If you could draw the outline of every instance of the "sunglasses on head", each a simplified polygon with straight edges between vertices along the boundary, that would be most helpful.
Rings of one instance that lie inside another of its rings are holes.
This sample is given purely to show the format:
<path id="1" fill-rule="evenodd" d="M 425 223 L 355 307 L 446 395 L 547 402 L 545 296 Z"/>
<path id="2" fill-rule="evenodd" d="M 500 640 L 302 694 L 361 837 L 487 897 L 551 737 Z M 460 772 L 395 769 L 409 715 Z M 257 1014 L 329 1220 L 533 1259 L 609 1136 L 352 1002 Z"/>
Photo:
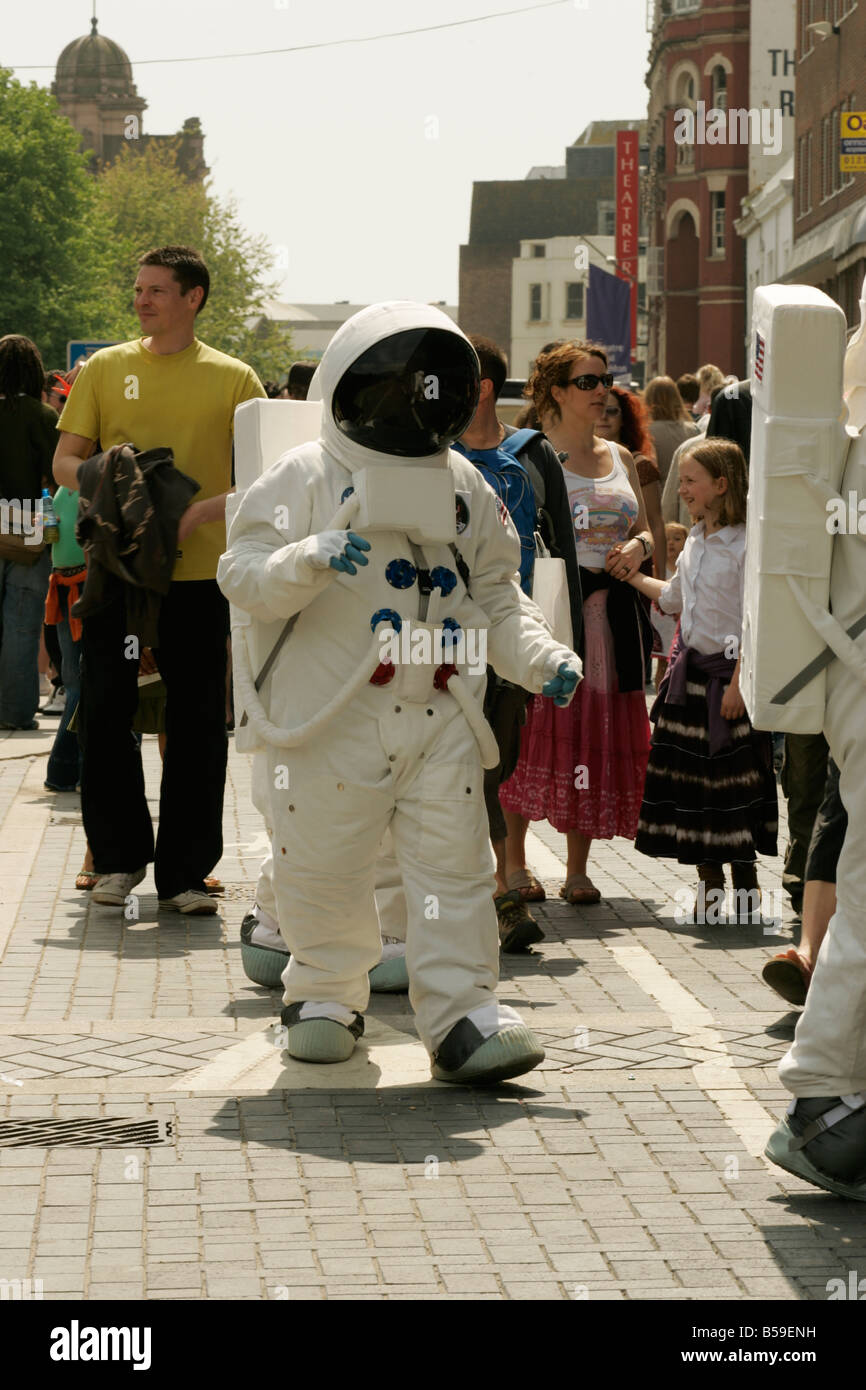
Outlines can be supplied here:
<path id="1" fill-rule="evenodd" d="M 569 380 L 566 385 L 575 386 L 582 391 L 591 391 L 597 388 L 600 383 L 608 390 L 612 386 L 614 379 L 613 373 L 609 372 L 601 375 L 585 373 Z"/>

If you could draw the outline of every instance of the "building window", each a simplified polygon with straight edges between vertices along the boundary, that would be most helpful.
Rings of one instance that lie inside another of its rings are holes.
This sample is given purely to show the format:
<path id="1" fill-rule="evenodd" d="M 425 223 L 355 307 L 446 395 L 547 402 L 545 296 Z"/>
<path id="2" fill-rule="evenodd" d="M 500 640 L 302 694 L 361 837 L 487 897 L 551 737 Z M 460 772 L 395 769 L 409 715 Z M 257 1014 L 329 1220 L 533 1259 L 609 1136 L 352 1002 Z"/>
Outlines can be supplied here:
<path id="1" fill-rule="evenodd" d="M 537 243 L 532 245 L 532 258 L 544 258 L 546 254 L 546 246 L 542 243 Z"/>
<path id="2" fill-rule="evenodd" d="M 693 103 L 695 96 L 695 84 L 693 75 L 687 69 L 678 76 L 676 87 L 676 100 L 680 103 L 686 102 Z"/>
<path id="3" fill-rule="evenodd" d="M 542 318 L 542 284 L 531 284 L 529 287 L 529 321 L 540 321 Z"/>
<path id="4" fill-rule="evenodd" d="M 726 240 L 726 219 L 725 192 L 714 192 L 710 194 L 711 202 L 711 256 L 724 256 Z"/>
<path id="5" fill-rule="evenodd" d="M 582 319 L 584 315 L 584 284 L 580 282 L 571 282 L 566 284 L 566 296 L 565 319 Z"/>
<path id="6" fill-rule="evenodd" d="M 711 105 L 715 108 L 727 111 L 727 72 L 721 65 L 717 65 L 712 72 L 712 100 Z"/>
<path id="7" fill-rule="evenodd" d="M 810 130 L 807 135 L 800 137 L 798 144 L 797 167 L 797 204 L 798 216 L 802 217 L 812 211 L 812 192 L 813 188 L 812 175 L 813 135 Z"/>
<path id="8" fill-rule="evenodd" d="M 831 197 L 833 192 L 833 161 L 832 118 L 829 114 L 821 119 L 821 195 L 822 201 Z"/>
<path id="9" fill-rule="evenodd" d="M 598 216 L 597 234 L 603 236 L 615 236 L 616 206 L 614 200 L 599 200 L 597 204 Z"/>

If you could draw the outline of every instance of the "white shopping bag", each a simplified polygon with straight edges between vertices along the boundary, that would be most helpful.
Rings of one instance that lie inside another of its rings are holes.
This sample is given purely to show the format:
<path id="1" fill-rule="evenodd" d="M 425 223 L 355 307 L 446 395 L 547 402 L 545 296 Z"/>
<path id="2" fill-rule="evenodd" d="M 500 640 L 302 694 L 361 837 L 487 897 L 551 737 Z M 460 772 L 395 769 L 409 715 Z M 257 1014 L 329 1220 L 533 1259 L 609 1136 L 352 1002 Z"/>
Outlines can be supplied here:
<path id="1" fill-rule="evenodd" d="M 541 610 L 556 641 L 573 650 L 573 637 L 566 567 L 563 559 L 552 557 L 540 536 L 536 532 L 536 557 L 534 566 L 532 586 L 532 599 Z"/>

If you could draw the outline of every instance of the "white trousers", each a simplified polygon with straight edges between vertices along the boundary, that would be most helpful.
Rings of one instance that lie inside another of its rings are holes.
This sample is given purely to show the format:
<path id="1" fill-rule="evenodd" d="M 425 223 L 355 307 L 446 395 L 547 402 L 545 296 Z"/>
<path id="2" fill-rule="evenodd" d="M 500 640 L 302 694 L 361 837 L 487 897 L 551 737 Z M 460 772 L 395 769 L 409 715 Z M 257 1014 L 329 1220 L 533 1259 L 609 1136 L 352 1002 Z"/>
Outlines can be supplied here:
<path id="1" fill-rule="evenodd" d="M 407 934 L 407 905 L 402 880 L 390 829 L 385 834 L 376 866 L 374 884 L 374 895 L 381 937 L 405 943 Z M 255 904 L 275 931 L 279 929 L 278 913 L 273 880 L 273 849 L 271 845 L 260 869 L 255 895 Z M 269 766 L 267 754 L 257 753 L 253 759 L 251 783 L 251 799 L 265 821 L 268 838 L 273 841 L 273 833 L 270 827 L 270 805 L 268 793 Z"/>
<path id="2" fill-rule="evenodd" d="M 420 705 L 376 691 L 363 698 L 321 736 L 297 750 L 271 750 L 261 758 L 256 790 L 267 788 L 268 823 L 273 829 L 273 883 L 277 921 L 293 955 L 283 976 L 284 1002 L 336 1002 L 363 1014 L 369 999 L 368 971 L 381 959 L 380 927 L 373 895 L 377 860 L 387 829 L 392 833 L 396 868 L 390 887 L 395 919 L 399 909 L 399 880 L 405 893 L 407 956 L 411 1001 L 421 1041 L 433 1052 L 455 1023 L 475 1009 L 494 1002 L 498 973 L 498 926 L 493 900 L 493 864 L 483 790 L 483 772 L 475 739 L 462 714 L 441 697 Z"/>
<path id="3" fill-rule="evenodd" d="M 829 669 L 825 731 L 834 760 L 840 768 L 840 795 L 848 815 L 848 827 L 837 871 L 837 908 L 822 944 L 804 1010 L 796 1030 L 794 1042 L 779 1066 L 779 1076 L 788 1090 L 802 1098 L 848 1095 L 866 1091 L 866 688 L 861 680 L 837 658 Z"/>

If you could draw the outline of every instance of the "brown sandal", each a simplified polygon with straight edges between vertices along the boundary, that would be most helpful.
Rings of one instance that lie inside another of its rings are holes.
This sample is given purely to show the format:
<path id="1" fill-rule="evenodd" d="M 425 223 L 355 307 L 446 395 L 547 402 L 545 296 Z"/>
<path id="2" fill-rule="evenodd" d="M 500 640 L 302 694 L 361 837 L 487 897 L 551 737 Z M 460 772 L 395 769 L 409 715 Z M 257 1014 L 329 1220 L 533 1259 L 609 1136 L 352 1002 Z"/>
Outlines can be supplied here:
<path id="1" fill-rule="evenodd" d="M 793 947 L 767 961 L 762 970 L 762 978 L 785 1001 L 797 1007 L 804 1007 L 813 971 L 806 961 Z"/>
<path id="2" fill-rule="evenodd" d="M 582 905 L 599 903 L 601 899 L 601 894 L 586 874 L 573 874 L 567 878 L 558 895 L 572 905 Z"/>
<path id="3" fill-rule="evenodd" d="M 535 902 L 545 901 L 546 895 L 544 888 L 532 872 L 523 867 L 506 876 L 506 887 L 508 891 L 518 890 L 524 901 Z"/>
<path id="4" fill-rule="evenodd" d="M 206 892 L 213 896 L 217 896 L 223 894 L 225 890 L 224 885 L 218 878 L 211 876 L 204 879 L 204 884 Z"/>
<path id="5" fill-rule="evenodd" d="M 95 887 L 100 875 L 93 871 L 82 869 L 78 874 L 75 881 L 75 889 L 83 891 L 90 891 Z"/>

